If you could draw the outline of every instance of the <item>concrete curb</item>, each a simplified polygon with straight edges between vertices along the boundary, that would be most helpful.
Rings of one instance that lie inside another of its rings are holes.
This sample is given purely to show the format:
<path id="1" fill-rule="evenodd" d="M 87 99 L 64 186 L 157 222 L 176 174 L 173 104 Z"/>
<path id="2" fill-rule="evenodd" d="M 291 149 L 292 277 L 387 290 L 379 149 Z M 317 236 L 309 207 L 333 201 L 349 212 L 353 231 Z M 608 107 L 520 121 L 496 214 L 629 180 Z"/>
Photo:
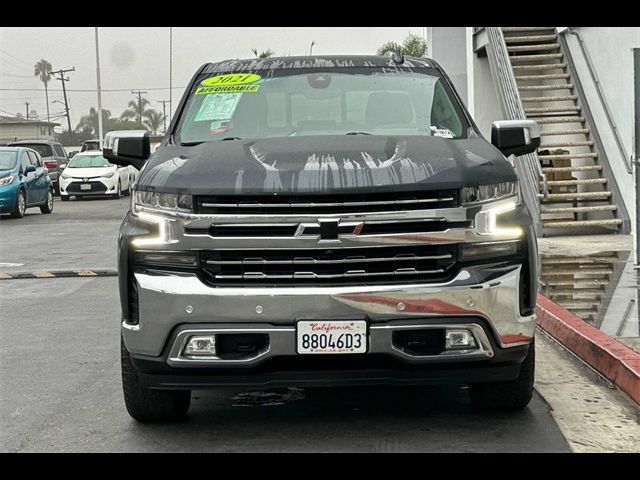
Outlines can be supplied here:
<path id="1" fill-rule="evenodd" d="M 51 271 L 25 272 L 0 272 L 0 280 L 33 279 L 81 277 L 110 277 L 117 276 L 117 269 L 109 269 L 107 270 L 73 270 Z"/>
<path id="2" fill-rule="evenodd" d="M 536 311 L 540 327 L 593 368 L 616 385 L 640 405 L 640 354 L 594 327 L 571 312 L 558 305 L 543 295 L 538 294 Z"/>

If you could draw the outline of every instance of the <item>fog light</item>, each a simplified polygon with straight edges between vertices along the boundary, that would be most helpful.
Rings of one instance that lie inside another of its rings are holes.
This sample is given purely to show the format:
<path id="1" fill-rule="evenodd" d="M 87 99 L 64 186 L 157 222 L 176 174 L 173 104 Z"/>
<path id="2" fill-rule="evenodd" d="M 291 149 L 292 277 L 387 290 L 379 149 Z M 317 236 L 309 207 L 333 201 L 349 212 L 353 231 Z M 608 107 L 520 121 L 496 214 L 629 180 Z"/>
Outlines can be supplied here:
<path id="1" fill-rule="evenodd" d="M 464 349 L 477 348 L 477 344 L 473 335 L 469 330 L 451 330 L 447 329 L 446 334 L 445 349 Z"/>
<path id="2" fill-rule="evenodd" d="M 205 336 L 191 336 L 184 350 L 184 354 L 190 356 L 211 357 L 216 355 L 215 335 L 209 335 Z"/>

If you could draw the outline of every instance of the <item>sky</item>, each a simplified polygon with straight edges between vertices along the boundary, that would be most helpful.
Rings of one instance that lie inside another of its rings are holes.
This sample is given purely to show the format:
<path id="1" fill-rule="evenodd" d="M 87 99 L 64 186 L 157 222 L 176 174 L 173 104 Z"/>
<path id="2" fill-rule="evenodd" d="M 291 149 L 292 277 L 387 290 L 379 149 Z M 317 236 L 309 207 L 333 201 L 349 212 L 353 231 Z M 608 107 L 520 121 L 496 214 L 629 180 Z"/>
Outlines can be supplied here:
<path id="1" fill-rule="evenodd" d="M 424 36 L 426 27 L 173 27 L 173 105 L 175 109 L 184 88 L 198 67 L 205 63 L 231 58 L 253 58 L 252 47 L 260 50 L 271 49 L 278 55 L 308 55 L 311 42 L 315 42 L 312 54 L 373 54 L 386 41 L 401 41 L 410 33 Z M 25 37 L 23 28 L 0 27 L 0 114 L 5 115 L 26 112 L 25 101 L 30 103 L 29 110 L 36 110 L 40 118 L 46 118 L 46 104 L 43 84 L 33 76 L 33 65 L 42 58 L 48 60 L 55 70 L 75 67 L 75 71 L 67 74 L 70 79 L 66 84 L 73 128 L 90 107 L 97 107 L 94 27 L 66 27 L 50 28 L 36 27 Z M 130 90 L 144 90 L 152 108 L 162 111 L 160 100 L 169 100 L 169 27 L 99 27 L 100 60 L 103 108 L 110 110 L 114 118 L 126 109 L 129 101 L 135 98 Z M 60 115 L 64 112 L 63 104 L 50 102 L 64 100 L 60 81 L 52 79 L 49 84 L 50 115 Z M 63 117 L 59 122 L 67 122 Z"/>

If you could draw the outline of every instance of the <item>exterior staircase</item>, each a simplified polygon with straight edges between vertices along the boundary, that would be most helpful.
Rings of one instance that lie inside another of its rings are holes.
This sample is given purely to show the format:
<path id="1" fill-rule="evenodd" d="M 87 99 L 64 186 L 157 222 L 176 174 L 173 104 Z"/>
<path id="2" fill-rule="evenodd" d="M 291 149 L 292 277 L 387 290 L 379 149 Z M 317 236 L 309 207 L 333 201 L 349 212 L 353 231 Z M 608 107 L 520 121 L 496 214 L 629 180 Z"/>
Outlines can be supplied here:
<path id="1" fill-rule="evenodd" d="M 538 150 L 538 156 L 543 172 L 547 178 L 548 194 L 542 198 L 540 212 L 544 236 L 556 234 L 567 235 L 618 233 L 623 222 L 617 215 L 618 207 L 613 200 L 608 178 L 603 175 L 603 166 L 599 162 L 592 135 L 592 128 L 582 110 L 572 75 L 569 70 L 555 27 L 501 27 L 526 118 L 537 121 L 541 132 L 541 144 Z"/>

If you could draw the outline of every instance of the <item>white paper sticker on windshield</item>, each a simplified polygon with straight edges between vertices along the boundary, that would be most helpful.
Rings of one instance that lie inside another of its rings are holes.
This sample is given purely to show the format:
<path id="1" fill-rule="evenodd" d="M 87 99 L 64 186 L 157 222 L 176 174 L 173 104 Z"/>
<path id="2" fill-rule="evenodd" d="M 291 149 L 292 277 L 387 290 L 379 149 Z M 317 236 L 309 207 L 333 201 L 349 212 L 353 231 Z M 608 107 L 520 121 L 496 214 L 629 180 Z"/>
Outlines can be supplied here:
<path id="1" fill-rule="evenodd" d="M 445 128 L 443 129 L 432 126 L 430 128 L 433 137 L 434 136 L 435 136 L 443 138 L 454 138 L 453 134 L 450 130 Z"/>
<path id="2" fill-rule="evenodd" d="M 204 96 L 204 99 L 193 121 L 211 121 L 215 120 L 219 121 L 231 119 L 241 97 L 243 93 L 237 93 L 233 94 L 216 94 Z"/>

